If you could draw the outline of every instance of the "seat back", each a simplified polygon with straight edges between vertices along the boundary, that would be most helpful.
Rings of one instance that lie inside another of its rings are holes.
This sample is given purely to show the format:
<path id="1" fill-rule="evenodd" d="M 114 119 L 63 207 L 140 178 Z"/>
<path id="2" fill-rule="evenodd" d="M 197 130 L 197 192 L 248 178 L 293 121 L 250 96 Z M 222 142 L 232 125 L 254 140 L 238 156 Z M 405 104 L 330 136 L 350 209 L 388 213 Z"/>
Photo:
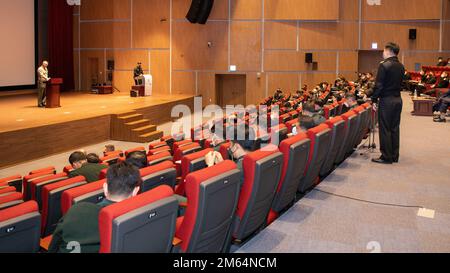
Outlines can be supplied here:
<path id="1" fill-rule="evenodd" d="M 0 253 L 37 253 L 40 249 L 40 237 L 41 217 L 38 210 L 38 204 L 34 201 L 30 201 L 4 210 L 0 212 Z"/>
<path id="2" fill-rule="evenodd" d="M 157 142 L 150 143 L 149 146 L 149 150 L 151 150 L 162 147 L 162 146 L 166 146 L 168 144 L 164 141 L 155 141 Z"/>
<path id="3" fill-rule="evenodd" d="M 150 166 L 151 166 L 159 164 L 165 161 L 173 161 L 173 158 L 170 152 L 166 151 L 166 152 L 159 153 L 155 155 L 149 156 L 147 158 L 149 167 Z"/>
<path id="4" fill-rule="evenodd" d="M 327 154 L 329 150 L 332 134 L 330 128 L 325 124 L 323 124 L 309 130 L 308 130 L 307 134 L 311 142 L 309 157 L 305 175 L 301 180 L 298 191 L 304 193 L 315 185 L 319 176 L 320 171 L 325 161 Z"/>
<path id="5" fill-rule="evenodd" d="M 177 174 L 173 164 L 171 161 L 166 161 L 159 164 L 145 168 L 140 170 L 141 177 L 143 181 L 141 187 L 141 192 L 146 192 L 162 185 L 166 185 L 174 189 L 176 182 L 176 176 Z"/>
<path id="6" fill-rule="evenodd" d="M 344 142 L 345 138 L 345 133 L 346 129 L 345 122 L 342 117 L 336 117 L 327 121 L 326 124 L 330 127 L 332 137 L 325 162 L 322 167 L 320 172 L 320 176 L 323 177 L 329 174 L 333 170 L 338 153 Z"/>
<path id="7" fill-rule="evenodd" d="M 15 187 L 17 192 L 22 192 L 22 187 L 23 179 L 21 175 L 14 175 L 16 176 L 12 176 L 0 179 L 0 187 L 3 186 L 11 186 Z"/>
<path id="8" fill-rule="evenodd" d="M 360 116 L 360 124 L 358 132 L 355 137 L 354 144 L 355 147 L 359 145 L 362 141 L 364 137 L 367 133 L 369 129 L 370 125 L 370 119 L 371 111 L 365 107 L 361 106 L 354 109 L 354 112 L 359 114 Z"/>
<path id="9" fill-rule="evenodd" d="M 169 152 L 170 154 L 171 150 L 170 147 L 168 145 L 164 145 L 166 146 L 163 146 L 150 150 L 149 149 L 148 156 L 157 155 L 157 154 Z"/>
<path id="10" fill-rule="evenodd" d="M 42 189 L 42 220 L 41 229 L 42 237 L 46 237 L 52 234 L 54 231 L 58 222 L 62 216 L 61 209 L 61 199 L 62 193 L 66 190 L 80 186 L 85 185 L 87 182 L 83 176 L 79 176 L 77 177 L 58 182 L 46 185 Z"/>
<path id="11" fill-rule="evenodd" d="M 168 253 L 171 249 L 176 227 L 176 222 L 178 207 L 178 203 L 173 194 L 173 190 L 168 186 L 162 186 L 129 199 L 109 206 L 102 209 L 99 215 L 100 249 L 100 253 Z"/>
<path id="12" fill-rule="evenodd" d="M 133 152 L 140 152 L 147 153 L 145 147 L 135 147 L 137 148 L 130 149 L 126 151 L 125 152 L 125 157 L 129 156 L 127 155 Z"/>
<path id="13" fill-rule="evenodd" d="M 292 133 L 293 128 L 297 126 L 298 124 L 299 126 L 299 119 L 297 118 L 295 119 L 294 119 L 290 121 L 287 122 L 286 125 L 289 134 Z"/>
<path id="14" fill-rule="evenodd" d="M 172 149 L 174 152 L 180 148 L 180 147 L 192 144 L 193 143 L 192 140 L 188 139 L 189 140 L 184 140 L 176 142 L 173 144 L 173 148 Z"/>
<path id="15" fill-rule="evenodd" d="M 288 129 L 285 124 L 281 124 L 277 126 L 271 128 L 271 132 L 270 134 L 271 140 L 274 140 L 276 136 L 277 138 L 278 136 L 278 143 L 272 143 L 276 145 L 277 145 L 283 141 L 288 137 Z"/>
<path id="16" fill-rule="evenodd" d="M 0 210 L 6 209 L 17 205 L 23 203 L 23 197 L 22 193 L 15 192 L 13 193 L 2 196 L 0 196 Z"/>
<path id="17" fill-rule="evenodd" d="M 287 139 L 282 142 L 280 146 L 280 150 L 283 154 L 283 165 L 281 177 L 272 206 L 272 210 L 279 213 L 295 200 L 298 187 L 301 179 L 304 175 L 309 156 L 311 141 L 305 133 L 301 133 L 293 137 Z"/>
<path id="18" fill-rule="evenodd" d="M 209 153 L 215 151 L 211 148 L 209 148 L 184 156 L 182 159 L 181 165 L 182 175 L 182 179 L 185 179 L 188 174 L 195 171 L 200 170 L 207 167 L 205 160 L 205 156 Z"/>
<path id="19" fill-rule="evenodd" d="M 108 156 L 102 157 L 100 160 L 101 162 L 109 165 L 113 165 L 117 163 L 120 160 L 121 156 L 119 153 L 115 153 L 117 154 L 112 154 Z"/>
<path id="20" fill-rule="evenodd" d="M 29 172 L 29 175 L 33 175 L 41 173 L 51 173 L 56 174 L 56 170 L 55 167 L 51 166 L 49 167 L 48 167 L 40 169 L 34 170 Z"/>
<path id="21" fill-rule="evenodd" d="M 65 215 L 71 207 L 75 204 L 82 202 L 87 202 L 96 204 L 102 201 L 105 197 L 104 193 L 103 186 L 106 182 L 106 179 L 102 180 L 81 186 L 66 190 L 62 193 L 61 202 L 61 209 L 62 215 Z"/>
<path id="22" fill-rule="evenodd" d="M 283 154 L 275 147 L 271 148 L 267 147 L 263 150 L 259 150 L 249 154 L 244 157 L 243 165 L 244 175 L 244 183 L 242 187 L 236 214 L 233 236 L 234 238 L 242 241 L 257 230 L 264 224 L 269 212 L 274 199 L 281 175 L 283 162 Z"/>
<path id="23" fill-rule="evenodd" d="M 48 170 L 48 171 L 40 173 L 38 173 L 30 175 L 24 177 L 22 187 L 25 201 L 31 200 L 31 187 L 28 185 L 30 185 L 32 181 L 45 177 L 51 176 L 55 174 L 55 171 L 51 170 Z"/>
<path id="24" fill-rule="evenodd" d="M 176 236 L 182 240 L 181 250 L 185 252 L 196 253 L 217 253 L 222 252 L 226 245 L 237 204 L 239 195 L 240 183 L 240 172 L 234 162 L 226 160 L 212 167 L 191 173 L 187 177 L 186 192 L 189 203 L 183 221 L 177 231 Z"/>
<path id="25" fill-rule="evenodd" d="M 336 158 L 335 164 L 339 164 L 343 162 L 346 158 L 348 149 L 346 148 L 350 145 L 348 143 L 353 139 L 356 132 L 357 118 L 356 114 L 352 111 L 350 111 L 340 116 L 344 119 L 346 128 L 343 142 L 339 150 L 338 154 Z"/>
<path id="26" fill-rule="evenodd" d="M 202 150 L 201 146 L 197 143 L 192 143 L 184 146 L 182 146 L 175 151 L 174 156 L 174 161 L 178 161 L 182 159 L 185 155 L 191 154 L 199 151 Z"/>
<path id="27" fill-rule="evenodd" d="M 31 192 L 31 200 L 35 200 L 38 204 L 40 209 L 42 208 L 42 188 L 46 185 L 54 183 L 65 180 L 69 178 L 67 174 L 65 173 L 62 173 L 50 176 L 41 178 L 33 181 L 29 184 Z"/>
<path id="28" fill-rule="evenodd" d="M 7 186 L 3 187 L 0 187 L 0 196 L 2 196 L 7 195 L 12 193 L 17 192 L 15 187 Z"/>

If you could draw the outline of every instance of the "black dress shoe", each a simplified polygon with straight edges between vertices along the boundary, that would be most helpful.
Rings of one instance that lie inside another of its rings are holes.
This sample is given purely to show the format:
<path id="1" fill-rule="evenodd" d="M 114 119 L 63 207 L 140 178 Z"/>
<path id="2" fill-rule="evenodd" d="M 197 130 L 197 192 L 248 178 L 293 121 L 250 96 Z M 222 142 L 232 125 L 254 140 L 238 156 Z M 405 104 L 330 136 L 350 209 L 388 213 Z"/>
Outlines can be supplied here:
<path id="1" fill-rule="evenodd" d="M 380 164 L 393 164 L 393 162 L 391 161 L 387 161 L 381 158 L 377 158 L 379 159 L 372 159 L 372 162 Z"/>

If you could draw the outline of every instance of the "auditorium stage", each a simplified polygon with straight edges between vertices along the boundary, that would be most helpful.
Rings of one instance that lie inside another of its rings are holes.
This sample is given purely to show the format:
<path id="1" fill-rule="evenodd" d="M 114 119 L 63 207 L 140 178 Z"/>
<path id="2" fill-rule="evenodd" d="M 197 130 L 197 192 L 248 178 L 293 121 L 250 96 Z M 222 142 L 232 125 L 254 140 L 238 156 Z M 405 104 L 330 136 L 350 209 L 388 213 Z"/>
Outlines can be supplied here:
<path id="1" fill-rule="evenodd" d="M 0 110 L 2 118 L 0 120 L 0 150 L 3 154 L 0 158 L 0 168 L 58 153 L 108 140 L 111 138 L 111 123 L 114 116 L 120 114 L 134 112 L 140 113 L 153 125 L 159 125 L 166 122 L 171 121 L 170 115 L 172 107 L 179 104 L 185 104 L 192 108 L 194 97 L 183 95 L 162 95 L 147 97 L 131 98 L 128 94 L 117 93 L 109 95 L 99 95 L 82 92 L 71 92 L 61 94 L 61 108 L 49 109 L 36 107 L 37 102 L 36 95 L 30 94 L 0 97 Z"/>

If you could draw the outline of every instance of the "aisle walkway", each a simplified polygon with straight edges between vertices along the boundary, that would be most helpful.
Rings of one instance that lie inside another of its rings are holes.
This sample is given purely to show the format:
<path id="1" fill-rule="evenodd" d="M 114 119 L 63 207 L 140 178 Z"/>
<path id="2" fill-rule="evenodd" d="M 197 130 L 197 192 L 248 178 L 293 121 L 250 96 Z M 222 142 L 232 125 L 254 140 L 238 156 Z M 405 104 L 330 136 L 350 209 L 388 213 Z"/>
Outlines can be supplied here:
<path id="1" fill-rule="evenodd" d="M 412 103 L 409 97 L 405 93 L 402 126 L 401 163 L 391 166 L 372 164 L 368 155 L 362 156 L 357 152 L 344 163 L 317 188 L 322 191 L 364 200 L 413 206 L 421 206 L 435 211 L 434 219 L 419 217 L 417 208 L 406 208 L 376 205 L 347 199 L 316 191 L 310 193 L 278 220 L 241 248 L 238 252 L 286 252 L 290 253 L 305 252 L 371 252 L 372 246 L 379 247 L 382 252 L 450 252 L 450 123 L 433 123 L 430 117 L 415 117 L 411 115 Z M 371 157 L 379 156 L 378 152 Z"/>

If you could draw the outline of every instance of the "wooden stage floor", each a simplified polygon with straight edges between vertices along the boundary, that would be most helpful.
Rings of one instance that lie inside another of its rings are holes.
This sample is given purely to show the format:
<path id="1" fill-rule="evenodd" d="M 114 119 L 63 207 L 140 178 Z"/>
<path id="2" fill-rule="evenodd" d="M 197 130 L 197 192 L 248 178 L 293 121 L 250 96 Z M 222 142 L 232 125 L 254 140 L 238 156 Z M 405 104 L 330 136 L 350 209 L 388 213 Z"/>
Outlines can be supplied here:
<path id="1" fill-rule="evenodd" d="M 151 125 L 159 125 L 171 121 L 170 114 L 173 106 L 180 104 L 187 105 L 193 109 L 194 96 L 170 95 L 132 98 L 127 94 L 98 95 L 80 92 L 62 93 L 61 102 L 62 108 L 49 109 L 36 107 L 36 95 L 30 94 L 0 97 L 0 149 L 4 155 L 0 157 L 0 168 L 37 159 L 51 155 L 74 150 L 83 147 L 110 140 L 112 136 L 111 125 L 114 115 L 132 112 L 140 113 Z"/>
<path id="2" fill-rule="evenodd" d="M 100 95 L 78 92 L 72 92 L 68 93 L 63 93 L 61 97 L 61 108 L 49 109 L 36 107 L 37 102 L 36 95 L 24 95 L 0 97 L 0 111 L 1 115 L 0 124 L 0 132 L 4 132 L 42 126 L 71 121 L 96 117 L 104 115 L 117 114 L 147 107 L 155 106 L 171 102 L 181 101 L 192 97 L 193 96 L 173 95 L 156 96 L 146 97 L 132 98 L 128 95 L 117 93 L 109 95 Z M 170 115 L 170 109 L 167 109 L 167 114 Z"/>

